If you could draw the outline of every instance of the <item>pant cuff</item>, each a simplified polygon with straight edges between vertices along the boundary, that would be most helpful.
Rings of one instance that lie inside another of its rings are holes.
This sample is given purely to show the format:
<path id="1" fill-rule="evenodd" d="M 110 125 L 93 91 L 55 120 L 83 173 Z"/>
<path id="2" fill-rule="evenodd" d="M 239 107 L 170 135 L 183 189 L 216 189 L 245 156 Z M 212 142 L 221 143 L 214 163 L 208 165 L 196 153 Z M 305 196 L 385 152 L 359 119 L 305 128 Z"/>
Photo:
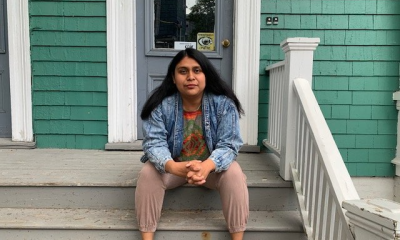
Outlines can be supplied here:
<path id="1" fill-rule="evenodd" d="M 246 226 L 244 225 L 245 226 L 230 227 L 228 227 L 228 229 L 230 233 L 243 232 L 246 230 Z"/>
<path id="2" fill-rule="evenodd" d="M 146 225 L 148 226 L 144 225 L 146 226 L 139 226 L 139 231 L 144 232 L 155 232 L 156 230 L 156 226 L 150 226 Z"/>

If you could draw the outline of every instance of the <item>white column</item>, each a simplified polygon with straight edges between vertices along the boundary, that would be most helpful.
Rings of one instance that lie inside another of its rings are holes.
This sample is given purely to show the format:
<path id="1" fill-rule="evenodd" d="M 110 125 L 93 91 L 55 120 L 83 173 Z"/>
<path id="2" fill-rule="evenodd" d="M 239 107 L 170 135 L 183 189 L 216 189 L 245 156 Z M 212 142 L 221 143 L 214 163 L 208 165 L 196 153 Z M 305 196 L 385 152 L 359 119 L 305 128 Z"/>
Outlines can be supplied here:
<path id="1" fill-rule="evenodd" d="M 400 91 L 398 91 L 393 94 L 393 100 L 396 101 L 396 107 L 399 112 L 398 113 L 397 133 L 397 139 L 396 154 L 395 158 L 392 161 L 392 163 L 396 165 L 396 175 L 397 177 L 400 176 Z"/>
<path id="2" fill-rule="evenodd" d="M 108 94 L 108 143 L 105 149 L 121 148 L 114 145 L 123 144 L 128 146 L 137 139 L 137 83 L 136 44 L 136 9 L 136 0 L 107 0 L 107 48 Z"/>
<path id="3" fill-rule="evenodd" d="M 284 110 L 282 114 L 282 139 L 281 150 L 280 173 L 281 177 L 286 180 L 290 180 L 290 163 L 294 161 L 295 151 L 294 153 L 295 145 L 294 137 L 295 129 L 295 119 L 288 114 L 295 113 L 294 101 L 293 80 L 296 78 L 302 78 L 308 80 L 312 86 L 313 53 L 321 40 L 318 38 L 288 38 L 280 44 L 285 54 L 285 79 L 283 107 Z"/>
<path id="4" fill-rule="evenodd" d="M 29 21 L 28 0 L 13 0 L 7 2 L 8 28 L 9 68 L 10 66 L 10 84 L 11 106 L 12 132 L 12 141 L 19 142 L 33 142 L 32 111 L 31 80 L 30 38 L 29 35 Z"/>
<path id="5" fill-rule="evenodd" d="M 249 0 L 236 0 L 234 8 L 234 40 L 233 45 L 234 49 L 233 58 L 233 89 L 241 102 L 242 106 L 245 111 L 245 115 L 240 120 L 241 135 L 245 144 L 254 146 L 257 145 L 258 133 L 258 113 L 259 79 L 260 31 L 260 23 L 261 1 L 257 0 L 247 1 Z"/>
<path id="6" fill-rule="evenodd" d="M 362 239 L 363 240 L 397 240 L 400 233 L 400 225 L 398 224 L 400 221 L 400 205 L 399 203 L 384 199 L 366 199 L 362 200 L 343 201 L 343 208 L 347 210 L 346 215 L 349 218 L 350 228 L 353 233 L 356 240 Z"/>

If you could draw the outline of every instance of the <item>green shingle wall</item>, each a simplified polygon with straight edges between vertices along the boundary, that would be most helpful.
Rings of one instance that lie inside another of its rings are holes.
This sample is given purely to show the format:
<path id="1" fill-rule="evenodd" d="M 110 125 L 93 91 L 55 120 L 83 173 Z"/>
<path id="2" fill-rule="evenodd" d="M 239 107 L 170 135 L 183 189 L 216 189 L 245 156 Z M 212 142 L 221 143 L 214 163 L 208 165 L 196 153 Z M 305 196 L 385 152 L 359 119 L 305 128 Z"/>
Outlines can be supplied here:
<path id="1" fill-rule="evenodd" d="M 71 0 L 49 1 L 29 0 L 32 71 L 33 105 L 34 131 L 38 148 L 67 148 L 90 149 L 103 149 L 107 141 L 107 69 L 106 62 L 107 58 L 106 51 L 106 0 Z"/>
<path id="2" fill-rule="evenodd" d="M 321 41 L 314 55 L 313 88 L 318 101 L 351 176 L 394 176 L 394 168 L 390 161 L 395 157 L 397 113 L 395 103 L 392 99 L 392 93 L 399 89 L 400 33 L 400 1 L 396 0 L 278 0 L 262 0 L 261 27 L 260 96 L 260 116 L 259 143 L 267 136 L 268 106 L 268 77 L 265 72 L 265 67 L 283 59 L 284 55 L 278 44 L 286 38 L 291 37 L 318 37 Z M 266 17 L 279 17 L 279 25 L 266 25 Z"/>

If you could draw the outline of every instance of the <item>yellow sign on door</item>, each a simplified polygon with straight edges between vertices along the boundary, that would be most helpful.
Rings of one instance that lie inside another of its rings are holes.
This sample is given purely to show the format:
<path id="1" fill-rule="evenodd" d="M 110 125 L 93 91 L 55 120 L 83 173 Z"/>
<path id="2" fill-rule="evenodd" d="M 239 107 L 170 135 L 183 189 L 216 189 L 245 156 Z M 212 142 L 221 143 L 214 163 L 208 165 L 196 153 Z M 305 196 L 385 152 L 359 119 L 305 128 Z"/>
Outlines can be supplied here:
<path id="1" fill-rule="evenodd" d="M 204 51 L 213 51 L 215 50 L 214 39 L 214 33 L 198 33 L 197 36 L 197 50 Z"/>

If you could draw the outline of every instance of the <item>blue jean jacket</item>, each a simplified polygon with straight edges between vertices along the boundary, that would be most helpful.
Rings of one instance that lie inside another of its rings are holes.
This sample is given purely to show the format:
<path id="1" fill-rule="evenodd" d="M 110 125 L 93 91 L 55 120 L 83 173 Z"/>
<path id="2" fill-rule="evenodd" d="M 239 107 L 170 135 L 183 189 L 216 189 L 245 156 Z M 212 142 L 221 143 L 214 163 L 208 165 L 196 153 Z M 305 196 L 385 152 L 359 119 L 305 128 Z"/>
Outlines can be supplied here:
<path id="1" fill-rule="evenodd" d="M 209 150 L 211 154 L 209 158 L 214 162 L 216 167 L 215 172 L 220 172 L 228 169 L 230 165 L 236 158 L 239 150 L 243 143 L 240 135 L 239 120 L 239 115 L 236 107 L 233 101 L 224 95 L 216 95 L 205 92 L 202 99 L 202 103 L 203 133 Z M 142 143 L 144 154 L 140 160 L 144 163 L 149 159 L 160 173 L 165 173 L 165 165 L 167 161 L 175 158 L 180 155 L 183 143 L 184 126 L 182 100 L 179 93 L 177 93 L 164 99 L 161 104 L 154 109 L 148 119 L 143 121 L 143 127 L 144 139 Z"/>

